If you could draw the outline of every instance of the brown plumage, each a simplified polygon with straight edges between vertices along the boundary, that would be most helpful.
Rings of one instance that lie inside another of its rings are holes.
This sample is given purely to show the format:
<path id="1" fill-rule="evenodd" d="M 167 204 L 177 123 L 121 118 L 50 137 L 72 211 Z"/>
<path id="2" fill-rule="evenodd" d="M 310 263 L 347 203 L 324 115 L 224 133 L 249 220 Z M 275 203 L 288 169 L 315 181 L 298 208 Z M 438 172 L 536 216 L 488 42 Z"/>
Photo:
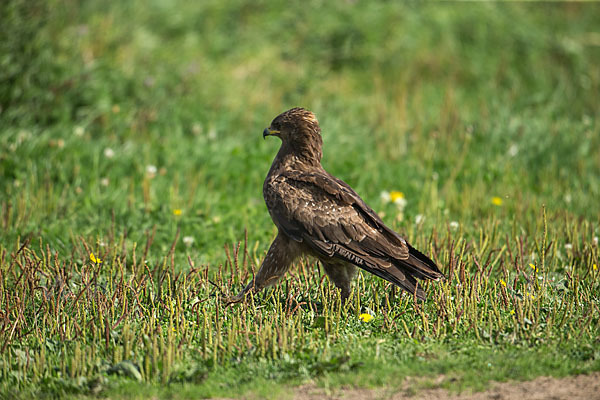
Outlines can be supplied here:
<path id="1" fill-rule="evenodd" d="M 283 141 L 264 182 L 263 195 L 269 212 L 278 230 L 278 234 L 271 246 L 256 276 L 232 302 L 241 301 L 247 292 L 260 290 L 276 282 L 283 276 L 296 258 L 305 254 L 315 257 L 320 261 L 329 277 L 341 291 L 342 298 L 346 299 L 350 293 L 350 283 L 356 272 L 356 266 L 392 283 L 424 300 L 426 295 L 418 285 L 416 278 L 438 280 L 444 276 L 433 261 L 412 247 L 398 234 L 386 226 L 376 213 L 344 182 L 325 171 L 321 165 L 322 143 L 318 121 L 313 113 L 301 108 L 294 108 L 277 116 L 263 133 L 263 137 L 276 136 Z"/>

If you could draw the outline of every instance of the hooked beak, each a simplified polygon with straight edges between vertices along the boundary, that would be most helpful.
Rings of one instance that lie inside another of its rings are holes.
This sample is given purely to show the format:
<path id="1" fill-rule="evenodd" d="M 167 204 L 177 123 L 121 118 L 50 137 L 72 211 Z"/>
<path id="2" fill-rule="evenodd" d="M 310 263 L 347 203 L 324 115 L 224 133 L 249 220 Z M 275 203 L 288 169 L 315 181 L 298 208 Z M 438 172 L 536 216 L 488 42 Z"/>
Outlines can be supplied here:
<path id="1" fill-rule="evenodd" d="M 281 132 L 277 130 L 273 130 L 270 128 L 265 128 L 263 132 L 263 139 L 264 139 L 268 136 L 276 136 Z"/>

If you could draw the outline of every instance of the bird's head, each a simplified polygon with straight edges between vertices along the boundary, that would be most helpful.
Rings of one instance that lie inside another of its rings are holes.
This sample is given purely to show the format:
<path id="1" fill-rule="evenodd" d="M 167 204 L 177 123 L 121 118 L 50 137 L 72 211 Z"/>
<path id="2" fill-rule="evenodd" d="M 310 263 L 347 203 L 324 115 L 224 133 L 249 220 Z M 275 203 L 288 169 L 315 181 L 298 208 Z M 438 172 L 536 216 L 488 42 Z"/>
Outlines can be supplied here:
<path id="1" fill-rule="evenodd" d="M 293 108 L 279 115 L 272 121 L 270 126 L 263 131 L 263 138 L 270 136 L 274 136 L 279 137 L 282 141 L 282 148 L 295 153 L 299 156 L 303 156 L 309 158 L 315 158 L 320 161 L 322 154 L 322 145 L 321 130 L 317 119 L 312 112 L 302 108 Z"/>

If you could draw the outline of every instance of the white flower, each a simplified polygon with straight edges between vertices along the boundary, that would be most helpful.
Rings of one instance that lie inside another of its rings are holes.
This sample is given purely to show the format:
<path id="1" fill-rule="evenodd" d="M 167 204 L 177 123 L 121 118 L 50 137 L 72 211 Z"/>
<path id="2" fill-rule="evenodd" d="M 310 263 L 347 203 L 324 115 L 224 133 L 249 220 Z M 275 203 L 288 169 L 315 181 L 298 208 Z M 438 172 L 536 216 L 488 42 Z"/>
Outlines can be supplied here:
<path id="1" fill-rule="evenodd" d="M 73 131 L 74 134 L 79 137 L 83 136 L 85 132 L 84 128 L 80 126 L 76 126 Z"/>
<path id="2" fill-rule="evenodd" d="M 189 247 L 194 243 L 195 239 L 191 236 L 187 236 L 183 237 L 183 243 L 188 247 Z"/>
<path id="3" fill-rule="evenodd" d="M 192 130 L 193 134 L 198 135 L 200 135 L 201 134 L 203 129 L 201 124 L 197 122 L 192 125 Z"/>
<path id="4" fill-rule="evenodd" d="M 157 167 L 153 165 L 148 165 L 146 168 L 146 173 L 152 177 L 156 175 L 157 171 Z"/>
<path id="5" fill-rule="evenodd" d="M 101 185 L 104 186 L 108 186 L 110 182 L 109 179 L 110 178 L 102 178 L 100 181 Z"/>
<path id="6" fill-rule="evenodd" d="M 104 151 L 104 155 L 105 157 L 110 159 L 110 158 L 114 157 L 115 153 L 113 149 L 109 148 L 105 148 Z"/>
<path id="7" fill-rule="evenodd" d="M 418 225 L 425 221 L 425 216 L 424 216 L 420 214 L 417 214 L 415 218 L 415 223 Z"/>
<path id="8" fill-rule="evenodd" d="M 394 199 L 394 203 L 400 211 L 404 210 L 405 207 L 407 203 L 406 199 L 402 197 L 401 197 Z"/>
<path id="9" fill-rule="evenodd" d="M 572 248 L 572 244 L 568 243 L 567 242 L 564 246 L 565 249 L 567 250 L 571 250 Z"/>
<path id="10" fill-rule="evenodd" d="M 387 191 L 382 191 L 380 195 L 380 198 L 383 203 L 389 203 L 391 200 L 391 196 L 389 192 Z"/>
<path id="11" fill-rule="evenodd" d="M 597 248 L 598 244 L 598 236 L 594 236 L 592 241 L 594 246 L 596 246 Z"/>
<path id="12" fill-rule="evenodd" d="M 511 157 L 515 157 L 518 153 L 519 150 L 517 145 L 516 144 L 512 144 L 509 148 L 508 153 Z"/>
<path id="13" fill-rule="evenodd" d="M 449 225 L 451 230 L 457 230 L 459 227 L 459 223 L 456 221 L 451 221 Z"/>
<path id="14" fill-rule="evenodd" d="M 207 136 L 209 140 L 215 140 L 217 137 L 217 132 L 215 128 L 213 127 L 212 126 L 207 135 Z"/>
<path id="15" fill-rule="evenodd" d="M 432 177 L 433 180 L 436 181 L 439 179 L 439 174 L 437 172 L 433 172 Z"/>
<path id="16" fill-rule="evenodd" d="M 571 203 L 572 199 L 572 198 L 571 194 L 567 193 L 566 195 L 565 193 L 564 199 L 566 203 Z"/>

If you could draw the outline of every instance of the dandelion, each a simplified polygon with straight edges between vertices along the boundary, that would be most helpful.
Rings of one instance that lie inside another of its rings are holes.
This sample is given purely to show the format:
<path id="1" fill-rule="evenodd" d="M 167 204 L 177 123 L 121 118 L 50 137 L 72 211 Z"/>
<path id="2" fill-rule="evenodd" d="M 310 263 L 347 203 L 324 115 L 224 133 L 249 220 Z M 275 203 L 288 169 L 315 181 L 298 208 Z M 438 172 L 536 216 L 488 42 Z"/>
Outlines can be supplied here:
<path id="1" fill-rule="evenodd" d="M 390 191 L 392 192 L 385 191 L 381 191 L 380 197 L 383 203 L 389 203 L 391 202 L 395 204 L 401 212 L 405 207 L 407 202 L 404 196 L 403 192 L 397 191 Z"/>
<path id="2" fill-rule="evenodd" d="M 102 262 L 102 260 L 98 258 L 92 253 L 90 253 L 90 260 L 95 264 L 101 264 Z"/>
<path id="3" fill-rule="evenodd" d="M 530 263 L 529 265 L 534 271 L 535 272 L 537 273 L 538 271 L 538 269 L 534 264 Z"/>
<path id="4" fill-rule="evenodd" d="M 173 209 L 173 215 L 177 216 L 181 216 L 182 214 L 182 210 L 180 209 Z"/>
<path id="5" fill-rule="evenodd" d="M 572 248 L 572 244 L 568 243 L 567 242 L 564 246 L 565 249 L 567 250 L 571 250 Z"/>
<path id="6" fill-rule="evenodd" d="M 405 198 L 403 192 L 399 191 L 394 191 L 390 192 L 390 200 L 395 203 L 399 200 Z"/>
<path id="7" fill-rule="evenodd" d="M 105 148 L 104 151 L 104 156 L 109 159 L 114 157 L 115 153 L 113 149 L 109 148 Z"/>
<path id="8" fill-rule="evenodd" d="M 598 270 L 598 268 L 597 264 L 593 264 L 593 269 L 594 271 Z"/>
<path id="9" fill-rule="evenodd" d="M 491 201 L 493 205 L 498 206 L 502 206 L 503 202 L 502 198 L 495 196 L 496 197 L 492 197 Z"/>
<path id="10" fill-rule="evenodd" d="M 359 315 L 359 320 L 361 320 L 363 322 L 369 322 L 374 318 L 371 314 L 365 313 Z"/>
<path id="11" fill-rule="evenodd" d="M 500 279 L 500 283 L 503 287 L 507 287 L 507 286 L 506 282 L 502 279 Z"/>
<path id="12" fill-rule="evenodd" d="M 420 225 L 425 220 L 425 216 L 418 214 L 415 218 L 415 224 Z"/>
<path id="13" fill-rule="evenodd" d="M 191 236 L 187 236 L 183 237 L 183 242 L 185 246 L 189 247 L 194 243 L 195 239 Z"/>
<path id="14" fill-rule="evenodd" d="M 456 221 L 451 221 L 449 225 L 451 230 L 457 230 L 459 227 L 459 223 Z"/>

